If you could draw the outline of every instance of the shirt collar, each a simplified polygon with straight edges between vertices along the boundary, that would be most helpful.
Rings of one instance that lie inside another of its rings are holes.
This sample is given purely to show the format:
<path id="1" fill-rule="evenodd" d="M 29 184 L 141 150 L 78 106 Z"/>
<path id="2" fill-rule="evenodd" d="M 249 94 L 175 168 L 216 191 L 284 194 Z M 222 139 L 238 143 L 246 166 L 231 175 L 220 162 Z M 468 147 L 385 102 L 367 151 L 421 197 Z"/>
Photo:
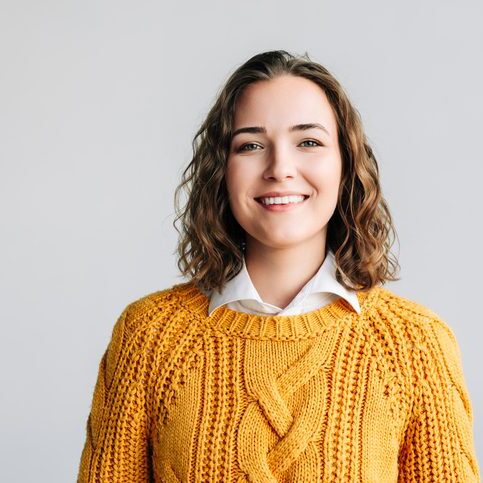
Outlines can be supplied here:
<path id="1" fill-rule="evenodd" d="M 304 286 L 301 290 L 290 303 L 288 307 L 303 303 L 304 299 L 309 295 L 319 293 L 330 293 L 335 294 L 345 299 L 359 315 L 361 311 L 356 291 L 348 289 L 337 281 L 336 276 L 335 258 L 331 250 L 328 250 L 324 261 L 319 268 L 317 272 Z M 244 260 L 242 268 L 238 274 L 226 283 L 221 293 L 215 290 L 211 291 L 209 307 L 209 316 L 217 308 L 231 302 L 246 300 L 253 300 L 261 304 L 264 303 L 253 284 L 251 280 Z"/>

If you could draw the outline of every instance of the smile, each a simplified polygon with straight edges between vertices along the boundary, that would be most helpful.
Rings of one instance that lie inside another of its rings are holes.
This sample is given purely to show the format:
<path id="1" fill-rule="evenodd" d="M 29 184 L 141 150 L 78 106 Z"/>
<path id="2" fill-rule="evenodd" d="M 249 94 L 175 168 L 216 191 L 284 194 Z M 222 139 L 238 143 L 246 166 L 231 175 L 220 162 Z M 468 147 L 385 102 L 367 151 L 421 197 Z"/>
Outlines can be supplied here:
<path id="1" fill-rule="evenodd" d="M 298 201 L 292 201 L 288 203 L 282 203 L 264 204 L 260 198 L 255 198 L 256 202 L 264 209 L 268 211 L 275 212 L 283 212 L 296 209 L 298 207 L 302 206 L 306 201 L 310 197 L 306 196 Z"/>

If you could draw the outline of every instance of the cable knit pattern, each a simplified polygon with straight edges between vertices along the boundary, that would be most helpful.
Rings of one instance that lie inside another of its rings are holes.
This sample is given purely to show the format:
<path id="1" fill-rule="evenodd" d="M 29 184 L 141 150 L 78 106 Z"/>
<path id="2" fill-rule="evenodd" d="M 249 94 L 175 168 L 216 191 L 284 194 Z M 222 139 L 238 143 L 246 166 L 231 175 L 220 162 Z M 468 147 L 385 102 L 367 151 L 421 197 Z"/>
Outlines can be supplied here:
<path id="1" fill-rule="evenodd" d="M 146 296 L 127 305 L 114 326 L 111 340 L 100 362 L 78 474 L 78 482 L 378 482 L 480 482 L 473 440 L 473 413 L 463 373 L 460 350 L 452 330 L 436 313 L 381 286 L 357 294 L 362 311 L 358 315 L 343 298 L 316 310 L 298 315 L 256 315 L 219 307 L 208 317 L 209 299 L 191 283 L 182 283 Z"/>
<path id="2" fill-rule="evenodd" d="M 327 378 L 327 361 L 333 350 L 336 332 L 332 331 L 326 339 L 319 337 L 300 358 L 285 371 L 276 377 L 268 371 L 259 371 L 260 363 L 257 357 L 260 350 L 259 346 L 247 359 L 252 362 L 246 367 L 246 383 L 247 391 L 254 399 L 248 406 L 241 421 L 238 436 L 239 456 L 240 466 L 245 473 L 239 481 L 258 481 L 277 482 L 279 478 L 296 463 L 294 470 L 298 467 L 301 474 L 292 472 L 292 481 L 299 481 L 303 477 L 308 481 L 316 481 L 321 472 L 318 452 L 315 442 L 326 408 Z M 298 394 L 298 408 L 296 412 L 291 409 L 288 401 Z M 259 451 L 253 451 L 254 445 Z"/>

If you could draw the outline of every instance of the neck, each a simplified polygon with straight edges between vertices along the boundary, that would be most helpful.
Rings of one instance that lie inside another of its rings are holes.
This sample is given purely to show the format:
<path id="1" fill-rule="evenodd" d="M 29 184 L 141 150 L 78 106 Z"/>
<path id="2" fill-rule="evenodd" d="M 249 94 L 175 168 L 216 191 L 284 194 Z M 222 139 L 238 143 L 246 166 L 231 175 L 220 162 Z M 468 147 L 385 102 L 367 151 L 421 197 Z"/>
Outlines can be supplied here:
<path id="1" fill-rule="evenodd" d="M 293 246 L 278 248 L 274 248 L 261 244 L 256 240 L 247 237 L 247 244 L 245 254 L 246 267 L 253 284 L 263 301 L 283 309 L 288 305 L 304 286 L 316 273 L 325 259 L 325 240 L 318 237 Z"/>

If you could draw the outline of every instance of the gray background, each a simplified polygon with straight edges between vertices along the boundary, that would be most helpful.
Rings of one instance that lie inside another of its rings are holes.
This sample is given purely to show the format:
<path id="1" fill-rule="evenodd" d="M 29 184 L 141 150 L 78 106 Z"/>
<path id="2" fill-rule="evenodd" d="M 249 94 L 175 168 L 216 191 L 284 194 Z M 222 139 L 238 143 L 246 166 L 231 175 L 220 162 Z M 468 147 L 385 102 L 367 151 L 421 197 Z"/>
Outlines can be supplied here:
<path id="1" fill-rule="evenodd" d="M 309 56 L 323 64 L 341 81 L 361 116 L 380 165 L 383 190 L 393 215 L 401 243 L 392 248 L 402 264 L 401 282 L 386 285 L 395 292 L 419 302 L 440 314 L 452 327 L 460 343 L 465 374 L 475 414 L 474 429 L 480 467 L 483 461 L 483 383 L 477 367 L 482 362 L 481 255 L 483 69 L 482 65 L 482 3 L 474 1 L 386 1 L 290 2 L 270 1 L 165 3 L 150 1 L 18 1 L 0 2 L 0 158 L 1 262 L 0 277 L 1 316 L 0 481 L 5 482 L 66 482 L 75 480 L 99 361 L 108 343 L 115 320 L 127 304 L 144 295 L 182 281 L 176 269 L 173 193 L 191 153 L 191 139 L 224 81 L 235 68 L 257 52 L 280 48 Z"/>

